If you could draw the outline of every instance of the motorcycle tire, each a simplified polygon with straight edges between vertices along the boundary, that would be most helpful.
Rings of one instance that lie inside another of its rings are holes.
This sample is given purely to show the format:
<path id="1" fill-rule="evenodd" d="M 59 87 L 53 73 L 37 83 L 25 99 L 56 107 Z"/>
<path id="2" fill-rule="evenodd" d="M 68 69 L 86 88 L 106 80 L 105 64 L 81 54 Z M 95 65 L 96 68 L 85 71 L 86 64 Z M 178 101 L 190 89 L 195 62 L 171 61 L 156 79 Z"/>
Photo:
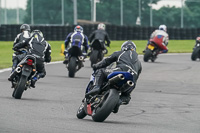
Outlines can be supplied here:
<path id="1" fill-rule="evenodd" d="M 21 99 L 23 93 L 25 89 L 25 87 L 27 80 L 28 77 L 27 76 L 21 75 L 20 79 L 17 86 L 16 87 L 15 89 L 14 87 L 13 95 L 12 96 L 16 99 Z"/>
<path id="2" fill-rule="evenodd" d="M 75 76 L 77 63 L 76 62 L 76 57 L 71 57 L 68 65 L 68 72 L 69 70 L 68 75 L 70 77 L 74 77 Z"/>
<path id="3" fill-rule="evenodd" d="M 195 48 L 192 53 L 191 58 L 192 61 L 195 61 L 198 57 L 198 53 L 199 55 L 200 49 L 199 48 Z"/>
<path id="4" fill-rule="evenodd" d="M 92 65 L 97 63 L 98 61 L 98 53 L 100 53 L 96 50 L 93 50 L 90 55 L 91 66 L 92 68 Z"/>
<path id="5" fill-rule="evenodd" d="M 102 52 L 100 53 L 99 54 L 99 61 L 101 61 L 104 57 L 104 53 Z"/>
<path id="6" fill-rule="evenodd" d="M 82 103 L 78 109 L 77 114 L 78 115 L 76 115 L 78 119 L 82 119 L 87 115 L 84 109 L 84 103 Z"/>
<path id="7" fill-rule="evenodd" d="M 149 49 L 148 48 L 145 52 L 144 57 L 143 58 L 144 62 L 148 62 L 148 61 L 152 56 L 152 51 Z"/>
<path id="8" fill-rule="evenodd" d="M 93 112 L 92 117 L 93 121 L 98 122 L 103 122 L 110 114 L 111 113 L 118 102 L 119 100 L 119 94 L 117 90 L 115 89 L 110 89 L 108 93 L 105 93 L 104 98 L 102 102 L 101 106 L 100 106 L 93 110 Z"/>

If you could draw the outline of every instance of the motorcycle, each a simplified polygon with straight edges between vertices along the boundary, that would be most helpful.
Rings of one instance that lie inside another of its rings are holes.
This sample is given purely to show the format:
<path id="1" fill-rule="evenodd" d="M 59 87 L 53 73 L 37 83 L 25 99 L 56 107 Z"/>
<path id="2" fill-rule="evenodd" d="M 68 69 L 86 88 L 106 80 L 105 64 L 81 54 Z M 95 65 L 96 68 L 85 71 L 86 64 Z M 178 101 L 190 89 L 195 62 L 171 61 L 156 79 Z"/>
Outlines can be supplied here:
<path id="1" fill-rule="evenodd" d="M 36 75 L 36 58 L 34 56 L 30 55 L 26 55 L 22 61 L 18 64 L 16 68 L 11 74 L 8 80 L 11 81 L 12 85 L 12 89 L 13 87 L 14 89 L 12 96 L 16 99 L 21 99 L 23 92 L 29 88 L 32 88 L 30 87 L 31 83 L 31 79 Z"/>
<path id="2" fill-rule="evenodd" d="M 157 47 L 156 42 L 155 44 L 152 40 L 148 45 L 145 51 L 143 51 L 144 55 L 143 58 L 144 62 L 148 62 L 148 60 L 151 60 L 153 63 L 155 61 L 159 52 L 159 48 Z"/>
<path id="3" fill-rule="evenodd" d="M 90 46 L 91 48 L 90 58 L 91 64 L 91 68 L 92 66 L 92 65 L 97 63 L 103 59 L 105 53 L 106 55 L 107 53 L 107 51 L 104 47 L 104 45 L 102 41 L 97 39 L 95 40 L 94 40 Z"/>
<path id="4" fill-rule="evenodd" d="M 67 65 L 66 63 L 66 68 L 67 68 L 69 72 L 68 71 L 68 76 L 70 77 L 74 77 L 76 72 L 81 69 L 82 66 L 83 68 L 83 64 L 85 56 L 82 54 L 83 49 L 82 45 L 80 49 L 79 47 L 75 45 L 71 47 L 70 47 L 68 51 L 69 59 L 68 59 L 69 61 Z"/>
<path id="5" fill-rule="evenodd" d="M 197 42 L 193 49 L 192 55 L 191 56 L 191 60 L 195 61 L 198 57 L 200 60 L 200 37 L 197 37 Z"/>
<path id="6" fill-rule="evenodd" d="M 120 71 L 117 71 L 112 73 L 107 76 L 107 82 L 102 85 L 100 93 L 83 100 L 77 112 L 77 117 L 78 119 L 82 119 L 87 115 L 92 117 L 93 121 L 98 122 L 103 122 L 113 111 L 119 102 L 120 94 L 123 92 L 125 92 L 130 89 L 134 86 L 133 77 L 132 73 Z M 86 93 L 93 89 L 93 83 L 95 79 L 94 75 L 92 73 L 91 78 L 86 90 Z"/>

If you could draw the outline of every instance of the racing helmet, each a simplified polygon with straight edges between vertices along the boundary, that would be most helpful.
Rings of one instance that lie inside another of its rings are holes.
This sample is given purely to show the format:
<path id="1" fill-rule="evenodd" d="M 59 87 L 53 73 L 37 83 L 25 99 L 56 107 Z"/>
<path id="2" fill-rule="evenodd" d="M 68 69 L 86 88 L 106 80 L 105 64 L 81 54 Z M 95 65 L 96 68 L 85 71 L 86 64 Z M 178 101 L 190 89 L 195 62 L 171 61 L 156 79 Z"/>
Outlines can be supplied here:
<path id="1" fill-rule="evenodd" d="M 165 25 L 160 25 L 159 28 L 159 30 L 163 30 L 163 31 L 167 32 L 167 26 Z"/>
<path id="2" fill-rule="evenodd" d="M 74 28 L 74 32 L 81 32 L 82 33 L 83 32 L 83 28 L 79 25 L 78 25 Z"/>
<path id="3" fill-rule="evenodd" d="M 21 32 L 24 31 L 29 31 L 30 33 L 30 29 L 31 30 L 29 25 L 27 24 L 23 24 L 20 26 L 20 30 Z"/>
<path id="4" fill-rule="evenodd" d="M 105 24 L 103 23 L 99 23 L 97 29 L 100 29 L 105 30 Z"/>
<path id="5" fill-rule="evenodd" d="M 35 35 L 36 34 L 43 38 L 43 33 L 39 30 L 34 30 L 31 32 L 31 36 Z"/>
<path id="6" fill-rule="evenodd" d="M 133 50 L 136 51 L 136 45 L 134 44 L 135 43 L 129 40 L 127 41 L 125 41 L 121 46 L 121 51 Z"/>
<path id="7" fill-rule="evenodd" d="M 197 37 L 196 39 L 196 43 L 200 43 L 200 37 Z"/>

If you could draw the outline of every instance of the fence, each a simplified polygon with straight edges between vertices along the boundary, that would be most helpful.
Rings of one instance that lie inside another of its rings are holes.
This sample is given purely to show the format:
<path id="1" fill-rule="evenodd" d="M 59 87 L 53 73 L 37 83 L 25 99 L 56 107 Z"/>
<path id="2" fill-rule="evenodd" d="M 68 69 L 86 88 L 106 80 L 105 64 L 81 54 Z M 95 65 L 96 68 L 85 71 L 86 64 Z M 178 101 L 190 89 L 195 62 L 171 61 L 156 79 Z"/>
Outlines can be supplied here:
<path id="1" fill-rule="evenodd" d="M 111 40 L 145 40 L 149 39 L 150 35 L 156 28 L 154 27 L 137 27 L 125 26 L 107 25 L 106 27 L 106 31 L 107 31 L 109 35 Z M 32 27 L 31 25 L 31 30 L 38 29 L 42 31 L 46 40 L 65 40 L 66 37 L 68 33 L 73 32 L 75 26 L 42 26 L 44 25 L 37 26 L 33 25 Z M 198 33 L 200 32 L 200 28 L 194 29 L 171 28 L 168 28 L 167 31 L 169 35 L 169 39 L 171 40 L 194 39 L 199 35 Z M 0 25 L 0 41 L 13 41 L 16 36 L 20 31 L 19 29 L 21 25 Z M 97 25 L 82 25 L 84 32 L 87 36 L 89 36 L 91 32 L 97 29 Z"/>

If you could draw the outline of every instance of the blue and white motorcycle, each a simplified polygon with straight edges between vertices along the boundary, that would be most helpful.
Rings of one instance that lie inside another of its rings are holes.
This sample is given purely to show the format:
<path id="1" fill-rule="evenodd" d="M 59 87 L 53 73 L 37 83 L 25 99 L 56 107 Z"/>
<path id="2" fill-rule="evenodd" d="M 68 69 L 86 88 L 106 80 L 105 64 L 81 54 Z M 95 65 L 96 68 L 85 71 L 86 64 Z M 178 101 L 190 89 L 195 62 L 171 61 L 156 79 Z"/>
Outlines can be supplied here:
<path id="1" fill-rule="evenodd" d="M 92 117 L 93 121 L 98 122 L 103 122 L 111 113 L 119 102 L 119 99 L 122 92 L 125 92 L 134 87 L 133 76 L 131 73 L 122 71 L 115 71 L 107 76 L 107 82 L 106 82 L 102 85 L 101 92 L 98 94 L 93 96 L 86 100 L 86 97 L 82 102 L 77 112 L 77 118 L 82 119 L 86 116 L 88 115 Z M 92 74 L 90 80 L 90 81 L 86 89 L 86 93 L 93 89 L 92 87 L 95 79 L 94 74 Z"/>

